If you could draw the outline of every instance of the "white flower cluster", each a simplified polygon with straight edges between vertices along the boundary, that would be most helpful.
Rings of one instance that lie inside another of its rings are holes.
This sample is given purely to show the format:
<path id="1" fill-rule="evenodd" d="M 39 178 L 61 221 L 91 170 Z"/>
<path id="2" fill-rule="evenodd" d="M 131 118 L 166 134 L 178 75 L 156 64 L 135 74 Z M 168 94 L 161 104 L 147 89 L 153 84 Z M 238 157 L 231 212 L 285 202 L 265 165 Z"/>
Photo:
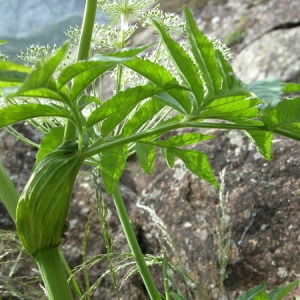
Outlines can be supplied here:
<path id="1" fill-rule="evenodd" d="M 98 8 L 102 11 L 107 14 L 108 19 L 113 23 L 118 23 L 123 15 L 129 23 L 132 19 L 138 21 L 143 12 L 149 9 L 157 0 L 117 0 L 113 1 L 105 0 L 98 0 Z"/>
<path id="2" fill-rule="evenodd" d="M 208 39 L 212 42 L 215 49 L 220 51 L 223 56 L 226 60 L 229 60 L 233 58 L 233 55 L 230 49 L 231 48 L 228 48 L 226 44 L 225 44 L 219 39 L 214 36 L 207 36 Z"/>
<path id="3" fill-rule="evenodd" d="M 21 51 L 21 53 L 22 54 L 18 55 L 18 58 L 29 63 L 33 63 L 34 64 L 38 62 L 43 62 L 47 60 L 52 55 L 57 51 L 58 47 L 54 44 L 53 48 L 48 44 L 46 45 L 32 44 L 27 47 L 27 48 L 25 52 Z"/>
<path id="4" fill-rule="evenodd" d="M 9 57 L 5 54 L 1 52 L 0 53 L 0 61 L 8 61 Z"/>
<path id="5" fill-rule="evenodd" d="M 181 21 L 180 17 L 178 14 L 172 13 L 165 13 L 165 12 L 161 10 L 159 4 L 152 9 L 144 11 L 141 16 L 140 21 L 143 27 L 147 27 L 152 26 L 153 22 L 152 20 L 154 20 L 162 24 L 165 28 L 171 32 L 181 34 L 183 34 L 185 30 L 185 22 Z"/>

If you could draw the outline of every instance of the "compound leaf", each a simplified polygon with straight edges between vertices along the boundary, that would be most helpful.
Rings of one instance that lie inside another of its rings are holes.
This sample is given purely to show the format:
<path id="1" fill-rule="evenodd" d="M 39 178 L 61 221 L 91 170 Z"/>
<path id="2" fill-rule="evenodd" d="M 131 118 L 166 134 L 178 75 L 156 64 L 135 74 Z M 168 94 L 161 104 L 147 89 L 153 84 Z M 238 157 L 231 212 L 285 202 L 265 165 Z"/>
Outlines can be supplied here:
<path id="1" fill-rule="evenodd" d="M 145 85 L 143 86 L 137 86 L 133 88 L 129 88 L 125 90 L 118 93 L 110 99 L 105 102 L 98 108 L 93 111 L 89 117 L 87 121 L 87 126 L 89 127 L 106 118 L 116 114 L 121 114 L 125 116 L 124 112 L 128 112 L 129 109 L 134 107 L 138 103 L 143 100 L 153 96 L 165 90 L 164 88 L 151 85 Z"/>
<path id="2" fill-rule="evenodd" d="M 189 88 L 193 93 L 197 103 L 199 107 L 203 104 L 204 96 L 204 91 L 202 82 L 198 73 L 198 71 L 193 62 L 191 58 L 183 48 L 179 44 L 174 41 L 163 26 L 159 22 L 153 21 L 158 30 L 167 48 L 169 53 L 173 60 L 182 78 Z"/>

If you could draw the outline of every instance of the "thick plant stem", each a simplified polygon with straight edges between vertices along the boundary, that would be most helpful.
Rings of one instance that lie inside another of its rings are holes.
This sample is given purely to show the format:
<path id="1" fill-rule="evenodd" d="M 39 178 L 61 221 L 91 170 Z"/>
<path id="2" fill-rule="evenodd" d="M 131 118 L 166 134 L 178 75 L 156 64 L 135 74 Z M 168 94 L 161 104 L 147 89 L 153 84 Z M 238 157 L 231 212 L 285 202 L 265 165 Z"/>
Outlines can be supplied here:
<path id="1" fill-rule="evenodd" d="M 161 296 L 157 288 L 147 265 L 144 259 L 133 229 L 122 198 L 120 191 L 118 187 L 116 187 L 113 193 L 114 204 L 115 204 L 119 218 L 125 234 L 127 241 L 132 252 L 134 256 L 142 278 L 146 288 L 149 295 L 152 300 L 161 300 Z"/>
<path id="2" fill-rule="evenodd" d="M 86 0 L 85 10 L 83 19 L 82 28 L 77 56 L 77 61 L 88 59 L 90 54 L 90 48 L 95 19 L 97 8 L 97 0 Z M 74 140 L 76 135 L 76 129 L 74 125 L 69 119 L 65 128 L 64 140 Z"/>
<path id="3" fill-rule="evenodd" d="M 16 219 L 16 210 L 19 197 L 19 195 L 15 187 L 9 177 L 1 162 L 0 163 L 0 183 L 1 181 L 0 188 L 0 198 L 3 202 L 10 215 L 14 221 L 15 223 Z"/>
<path id="4" fill-rule="evenodd" d="M 47 293 L 49 300 L 71 300 L 73 299 L 64 269 L 60 259 L 59 248 L 51 248 L 53 249 L 48 249 L 39 253 L 34 257 L 37 263 L 44 282 Z"/>
<path id="5" fill-rule="evenodd" d="M 80 38 L 79 48 L 77 56 L 77 61 L 81 60 L 88 59 L 89 55 L 91 41 L 92 35 L 95 19 L 97 7 L 97 0 L 86 0 L 86 3 L 84 15 L 83 19 L 82 30 Z"/>

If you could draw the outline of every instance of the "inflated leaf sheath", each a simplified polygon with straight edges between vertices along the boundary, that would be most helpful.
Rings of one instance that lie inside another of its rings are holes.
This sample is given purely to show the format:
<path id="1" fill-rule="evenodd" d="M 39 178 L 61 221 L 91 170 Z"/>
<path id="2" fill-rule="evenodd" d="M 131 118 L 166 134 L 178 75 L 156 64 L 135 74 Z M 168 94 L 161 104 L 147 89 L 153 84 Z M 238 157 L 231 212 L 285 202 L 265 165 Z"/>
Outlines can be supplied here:
<path id="1" fill-rule="evenodd" d="M 76 177 L 83 161 L 82 155 L 78 149 L 77 143 L 68 141 L 62 144 L 54 151 L 44 157 L 36 166 L 33 173 L 25 187 L 20 197 L 17 208 L 16 217 L 16 223 L 20 239 L 23 245 L 30 255 L 34 256 L 41 251 L 59 246 L 69 208 L 69 203 Z"/>

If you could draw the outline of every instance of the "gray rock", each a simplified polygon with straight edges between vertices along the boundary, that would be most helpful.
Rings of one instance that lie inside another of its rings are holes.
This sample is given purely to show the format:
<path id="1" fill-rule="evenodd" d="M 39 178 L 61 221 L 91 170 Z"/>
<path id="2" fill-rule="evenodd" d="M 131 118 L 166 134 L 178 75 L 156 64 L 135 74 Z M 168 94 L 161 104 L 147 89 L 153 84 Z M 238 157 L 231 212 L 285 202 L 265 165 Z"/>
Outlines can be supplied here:
<path id="1" fill-rule="evenodd" d="M 29 45 L 35 43 L 44 44 L 62 44 L 66 39 L 65 32 L 70 26 L 81 25 L 85 2 L 81 0 L 72 0 L 68 1 L 50 0 L 47 1 L 33 0 L 24 1 L 20 0 L 0 0 L 0 9 L 1 13 L 0 24 L 0 39 L 6 40 L 10 43 L 1 46 L 1 51 L 8 55 L 10 55 L 12 59 Z M 99 20 L 103 20 L 103 16 L 99 15 Z"/>
<path id="2" fill-rule="evenodd" d="M 300 38 L 300 27 L 295 27 L 297 28 L 287 29 L 275 30 L 265 34 L 263 36 L 247 46 L 235 57 L 232 63 L 234 69 L 240 77 L 243 80 L 247 83 L 268 77 L 277 77 L 284 81 L 300 81 L 300 44 L 297 42 Z"/>

